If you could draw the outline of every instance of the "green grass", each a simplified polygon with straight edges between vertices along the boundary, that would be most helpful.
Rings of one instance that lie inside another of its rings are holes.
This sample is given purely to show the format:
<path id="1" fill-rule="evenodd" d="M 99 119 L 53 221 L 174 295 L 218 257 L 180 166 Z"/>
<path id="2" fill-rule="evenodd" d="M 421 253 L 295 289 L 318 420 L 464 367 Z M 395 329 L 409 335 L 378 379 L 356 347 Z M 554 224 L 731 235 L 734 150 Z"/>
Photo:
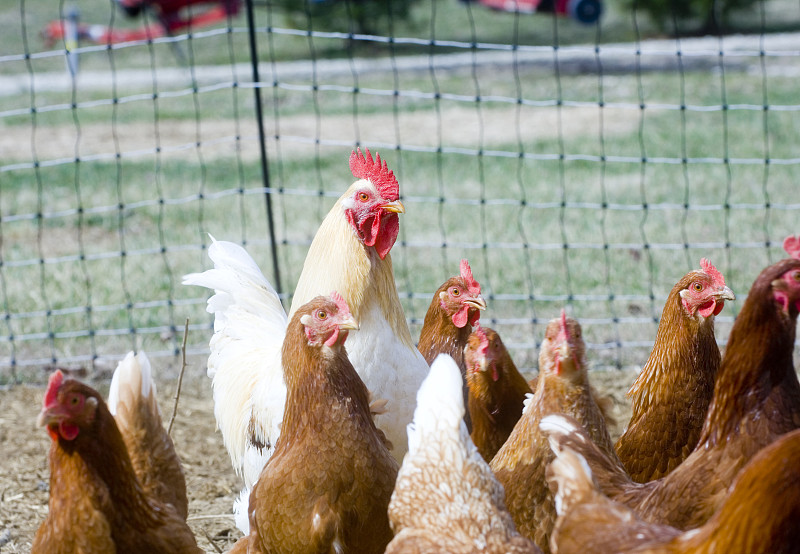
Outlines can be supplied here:
<path id="1" fill-rule="evenodd" d="M 740 243 L 776 242 L 797 229 L 796 193 L 800 167 L 790 164 L 659 163 L 658 158 L 794 159 L 796 152 L 797 111 L 706 110 L 721 103 L 784 106 L 798 103 L 793 72 L 771 71 L 765 81 L 756 65 L 726 70 L 725 77 L 703 71 L 554 76 L 551 70 L 532 67 L 445 71 L 358 76 L 359 88 L 482 96 L 482 102 L 330 91 L 264 89 L 271 185 L 281 274 L 285 290 L 293 291 L 311 238 L 337 195 L 349 185 L 348 147 L 292 141 L 291 136 L 315 137 L 319 126 L 324 140 L 393 144 L 397 138 L 406 150 L 379 149 L 398 176 L 407 210 L 393 254 L 397 283 L 415 336 L 432 292 L 467 256 L 490 301 L 484 322 L 502 332 L 522 368 L 536 367 L 536 353 L 530 345 L 541 339 L 544 324 L 566 304 L 583 322 L 595 367 L 643 363 L 647 347 L 614 348 L 615 342 L 652 341 L 663 300 L 674 282 L 706 255 L 721 269 L 735 292 L 743 297 L 759 270 L 782 255 L 779 247 L 741 248 Z M 86 356 L 117 356 L 133 346 L 164 353 L 177 350 L 185 317 L 191 319 L 190 348 L 198 352 L 208 345 L 210 317 L 204 312 L 206 291 L 179 285 L 182 274 L 207 268 L 207 232 L 220 239 L 244 241 L 270 280 L 273 276 L 260 165 L 252 135 L 255 131 L 252 89 L 225 89 L 182 96 L 0 117 L 0 137 L 14 137 L 0 153 L 0 165 L 31 162 L 34 150 L 43 167 L 0 172 L 0 313 L 9 315 L 0 324 L 0 382 L 9 379 L 8 362 Z M 544 44 L 552 39 L 553 20 L 546 16 L 515 17 L 450 2 L 437 2 L 436 37 L 472 41 L 470 12 L 484 42 L 503 42 L 519 22 L 519 43 Z M 84 71 L 150 66 L 175 65 L 174 54 L 162 46 L 83 55 Z M 111 90 L 82 89 L 0 97 L 0 111 L 111 99 Z M 195 40 L 194 63 L 227 63 L 247 60 L 242 34 Z M 273 45 L 261 40 L 264 59 L 308 56 L 306 40 L 275 35 Z M 593 42 L 596 31 L 557 19 L 560 42 Z M 609 40 L 631 38 L 624 16 L 611 10 L 602 38 Z M 429 36 L 431 22 L 419 12 L 398 36 Z M 118 141 L 124 157 L 49 166 L 53 159 L 115 153 Z M 29 33 L 51 17 L 44 4 L 27 3 Z M 558 98 L 584 107 L 516 106 L 514 98 L 535 102 Z M 340 41 L 319 41 L 318 57 L 342 54 Z M 739 301 L 723 311 L 718 336 L 724 340 Z M 31 61 L 34 71 L 60 71 L 60 59 Z M 120 98 L 153 90 L 147 78 L 140 86 L 118 88 Z M 0 6 L 0 27 L 14 29 L 14 9 Z M 133 150 L 154 148 L 156 135 L 166 149 L 162 154 L 127 155 Z M 0 33 L 4 53 L 19 51 L 12 33 Z M 23 62 L 0 64 L 0 74 L 27 72 Z M 85 12 L 103 21 L 100 1 L 86 0 Z M 349 73 L 318 84 L 354 87 Z M 613 161 L 558 159 L 559 154 L 609 158 Z M 245 136 L 240 143 L 210 143 L 239 132 Z M 658 108 L 680 101 L 701 111 Z M 204 146 L 177 151 L 169 149 L 197 140 Z M 443 154 L 415 148 L 466 149 Z M 512 157 L 470 154 L 477 151 L 510 153 Z M 615 326 L 594 320 L 621 317 Z M 291 84 L 311 84 L 310 75 Z M 493 95 L 513 101 L 484 100 Z"/>

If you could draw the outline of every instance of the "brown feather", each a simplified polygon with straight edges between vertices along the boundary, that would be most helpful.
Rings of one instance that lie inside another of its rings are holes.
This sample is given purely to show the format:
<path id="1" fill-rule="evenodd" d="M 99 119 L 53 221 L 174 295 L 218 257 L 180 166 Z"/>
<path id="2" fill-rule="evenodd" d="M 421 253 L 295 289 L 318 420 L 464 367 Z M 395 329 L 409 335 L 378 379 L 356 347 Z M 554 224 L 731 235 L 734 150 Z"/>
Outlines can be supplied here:
<path id="1" fill-rule="evenodd" d="M 544 416 L 554 413 L 563 413 L 572 416 L 588 429 L 591 436 L 609 456 L 616 458 L 602 412 L 596 403 L 590 389 L 586 368 L 585 349 L 577 320 L 567 319 L 573 344 L 571 356 L 576 369 L 568 374 L 553 371 L 555 351 L 548 354 L 548 341 L 558 333 L 558 320 L 552 320 L 548 326 L 540 357 L 540 372 L 533 398 L 506 442 L 491 462 L 491 466 L 501 484 L 505 487 L 505 501 L 519 532 L 532 540 L 545 552 L 549 552 L 549 539 L 556 517 L 553 497 L 545 478 L 546 467 L 553 458 L 546 436 L 539 428 L 539 424 Z"/>
<path id="2" fill-rule="evenodd" d="M 65 379 L 59 390 L 59 395 L 78 393 L 96 403 L 96 409 L 79 425 L 80 429 L 76 439 L 66 440 L 60 436 L 52 442 L 50 452 L 50 499 L 48 516 L 39 529 L 34 540 L 32 552 L 51 553 L 82 551 L 96 552 L 152 552 L 157 553 L 180 552 L 201 552 L 182 516 L 170 505 L 148 496 L 137 478 L 122 436 L 104 401 L 93 388 L 70 379 Z"/>
<path id="3" fill-rule="evenodd" d="M 330 301 L 319 297 L 297 311 L 289 324 L 283 348 L 283 362 L 288 394 L 281 432 L 273 455 L 265 467 L 250 496 L 251 534 L 248 540 L 256 552 L 328 552 L 336 543 L 348 552 L 382 552 L 391 537 L 387 513 L 387 508 L 398 469 L 397 463 L 389 453 L 383 433 L 375 425 L 370 411 L 368 391 L 349 361 L 341 342 L 329 347 L 314 347 L 308 344 L 300 318 Z"/>
<path id="4" fill-rule="evenodd" d="M 634 481 L 645 482 L 662 477 L 676 468 L 692 451 L 697 444 L 714 389 L 714 384 L 721 358 L 714 332 L 714 315 L 704 318 L 689 316 L 683 306 L 680 292 L 690 286 L 700 272 L 692 271 L 683 277 L 672 289 L 665 304 L 652 352 L 628 394 L 632 401 L 632 415 L 626 430 L 616 442 L 615 448 L 626 469 Z"/>
<path id="5" fill-rule="evenodd" d="M 497 332 L 490 328 L 482 327 L 489 344 L 487 358 L 491 358 L 488 363 L 495 363 L 498 379 L 494 380 L 492 368 L 481 369 L 475 365 L 478 361 L 472 361 L 477 355 L 480 340 L 475 333 L 471 333 L 466 350 L 468 398 L 467 404 L 473 425 L 471 437 L 484 459 L 489 463 L 508 438 L 522 414 L 525 395 L 533 392 L 516 367 L 511 357 Z"/>
<path id="6" fill-rule="evenodd" d="M 602 492 L 632 508 L 646 521 L 668 524 L 681 529 L 691 529 L 704 524 L 722 504 L 735 477 L 752 456 L 783 434 L 800 427 L 800 388 L 792 361 L 796 331 L 797 305 L 800 300 L 800 292 L 796 289 L 786 311 L 774 298 L 773 282 L 786 272 L 800 270 L 800 260 L 786 259 L 763 270 L 752 286 L 741 312 L 735 322 L 719 371 L 712 400 L 697 447 L 684 462 L 664 478 L 644 484 L 632 483 L 621 468 L 590 443 L 570 441 L 576 450 L 585 457 Z"/>

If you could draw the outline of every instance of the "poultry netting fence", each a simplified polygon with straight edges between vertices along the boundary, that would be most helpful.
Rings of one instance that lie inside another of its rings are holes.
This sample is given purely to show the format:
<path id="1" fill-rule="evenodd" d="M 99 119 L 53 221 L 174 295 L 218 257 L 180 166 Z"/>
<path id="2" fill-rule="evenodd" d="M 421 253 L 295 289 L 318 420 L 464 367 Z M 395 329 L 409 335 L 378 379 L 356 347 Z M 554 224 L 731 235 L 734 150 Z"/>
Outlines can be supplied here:
<path id="1" fill-rule="evenodd" d="M 309 245 L 324 215 L 353 179 L 346 163 L 356 145 L 380 153 L 397 175 L 406 209 L 392 254 L 397 287 L 415 338 L 434 290 L 467 258 L 489 304 L 481 322 L 498 330 L 521 368 L 534 371 L 545 324 L 563 308 L 582 322 L 592 368 L 642 365 L 653 341 L 664 300 L 673 284 L 705 256 L 715 264 L 738 296 L 717 318 L 717 336 L 722 345 L 752 281 L 763 266 L 782 258 L 782 238 L 800 231 L 798 193 L 800 108 L 796 82 L 800 67 L 800 35 L 787 32 L 800 21 L 800 5 L 788 2 L 756 2 L 744 15 L 749 33 L 682 37 L 675 20 L 667 25 L 671 38 L 655 32 L 643 15 L 606 2 L 600 21 L 589 26 L 559 14 L 492 11 L 479 4 L 440 0 L 413 3 L 408 18 L 377 20 L 371 32 L 304 14 L 292 16 L 278 5 L 212 1 L 175 3 L 189 11 L 165 16 L 163 2 L 112 2 L 101 0 L 49 3 L 14 0 L 0 10 L 0 381 L 44 379 L 43 366 L 102 371 L 132 347 L 176 361 L 184 346 L 200 375 L 214 322 L 205 309 L 208 290 L 180 285 L 182 274 L 208 269 L 209 236 L 244 244 L 288 305 Z"/>

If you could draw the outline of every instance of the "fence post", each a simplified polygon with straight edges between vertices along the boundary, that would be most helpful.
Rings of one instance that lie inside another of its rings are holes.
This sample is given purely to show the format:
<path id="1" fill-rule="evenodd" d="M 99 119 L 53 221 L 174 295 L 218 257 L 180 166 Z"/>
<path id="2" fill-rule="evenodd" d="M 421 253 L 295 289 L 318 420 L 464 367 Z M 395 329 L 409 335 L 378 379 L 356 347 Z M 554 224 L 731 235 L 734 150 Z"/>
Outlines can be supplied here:
<path id="1" fill-rule="evenodd" d="M 252 70 L 252 77 L 254 85 L 255 103 L 259 140 L 262 180 L 265 191 L 265 199 L 274 275 L 274 286 L 280 296 L 282 292 L 277 252 L 277 243 L 275 234 L 270 185 L 269 170 L 264 127 L 259 69 L 259 59 L 257 47 L 255 23 L 253 4 L 254 0 L 245 0 L 248 25 L 249 44 Z"/>

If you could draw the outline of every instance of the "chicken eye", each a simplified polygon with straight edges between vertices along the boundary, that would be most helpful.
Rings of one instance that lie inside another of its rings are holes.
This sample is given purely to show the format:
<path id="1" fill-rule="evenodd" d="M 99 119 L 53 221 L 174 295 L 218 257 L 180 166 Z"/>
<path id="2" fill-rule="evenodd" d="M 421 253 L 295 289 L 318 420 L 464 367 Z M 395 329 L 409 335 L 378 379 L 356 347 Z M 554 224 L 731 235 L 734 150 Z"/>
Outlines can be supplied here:
<path id="1" fill-rule="evenodd" d="M 794 280 L 800 282 L 800 270 L 798 270 L 794 272 L 792 276 Z"/>
<path id="2" fill-rule="evenodd" d="M 452 289 L 451 287 L 451 295 L 456 297 L 460 295 L 461 294 L 459 289 L 457 287 L 453 287 Z"/>
<path id="3" fill-rule="evenodd" d="M 317 318 L 321 320 L 323 320 L 327 318 L 327 313 L 323 310 L 321 310 L 317 312 Z"/>
<path id="4" fill-rule="evenodd" d="M 369 199 L 369 195 L 365 192 L 360 192 L 358 195 L 358 199 L 362 202 L 367 202 Z"/>
<path id="5" fill-rule="evenodd" d="M 80 401 L 80 400 L 79 396 L 75 395 L 73 395 L 70 399 L 70 403 L 73 405 L 77 405 Z"/>
<path id="6" fill-rule="evenodd" d="M 702 291 L 703 290 L 703 286 L 701 283 L 697 282 L 696 281 L 693 285 L 693 289 L 698 292 Z"/>

